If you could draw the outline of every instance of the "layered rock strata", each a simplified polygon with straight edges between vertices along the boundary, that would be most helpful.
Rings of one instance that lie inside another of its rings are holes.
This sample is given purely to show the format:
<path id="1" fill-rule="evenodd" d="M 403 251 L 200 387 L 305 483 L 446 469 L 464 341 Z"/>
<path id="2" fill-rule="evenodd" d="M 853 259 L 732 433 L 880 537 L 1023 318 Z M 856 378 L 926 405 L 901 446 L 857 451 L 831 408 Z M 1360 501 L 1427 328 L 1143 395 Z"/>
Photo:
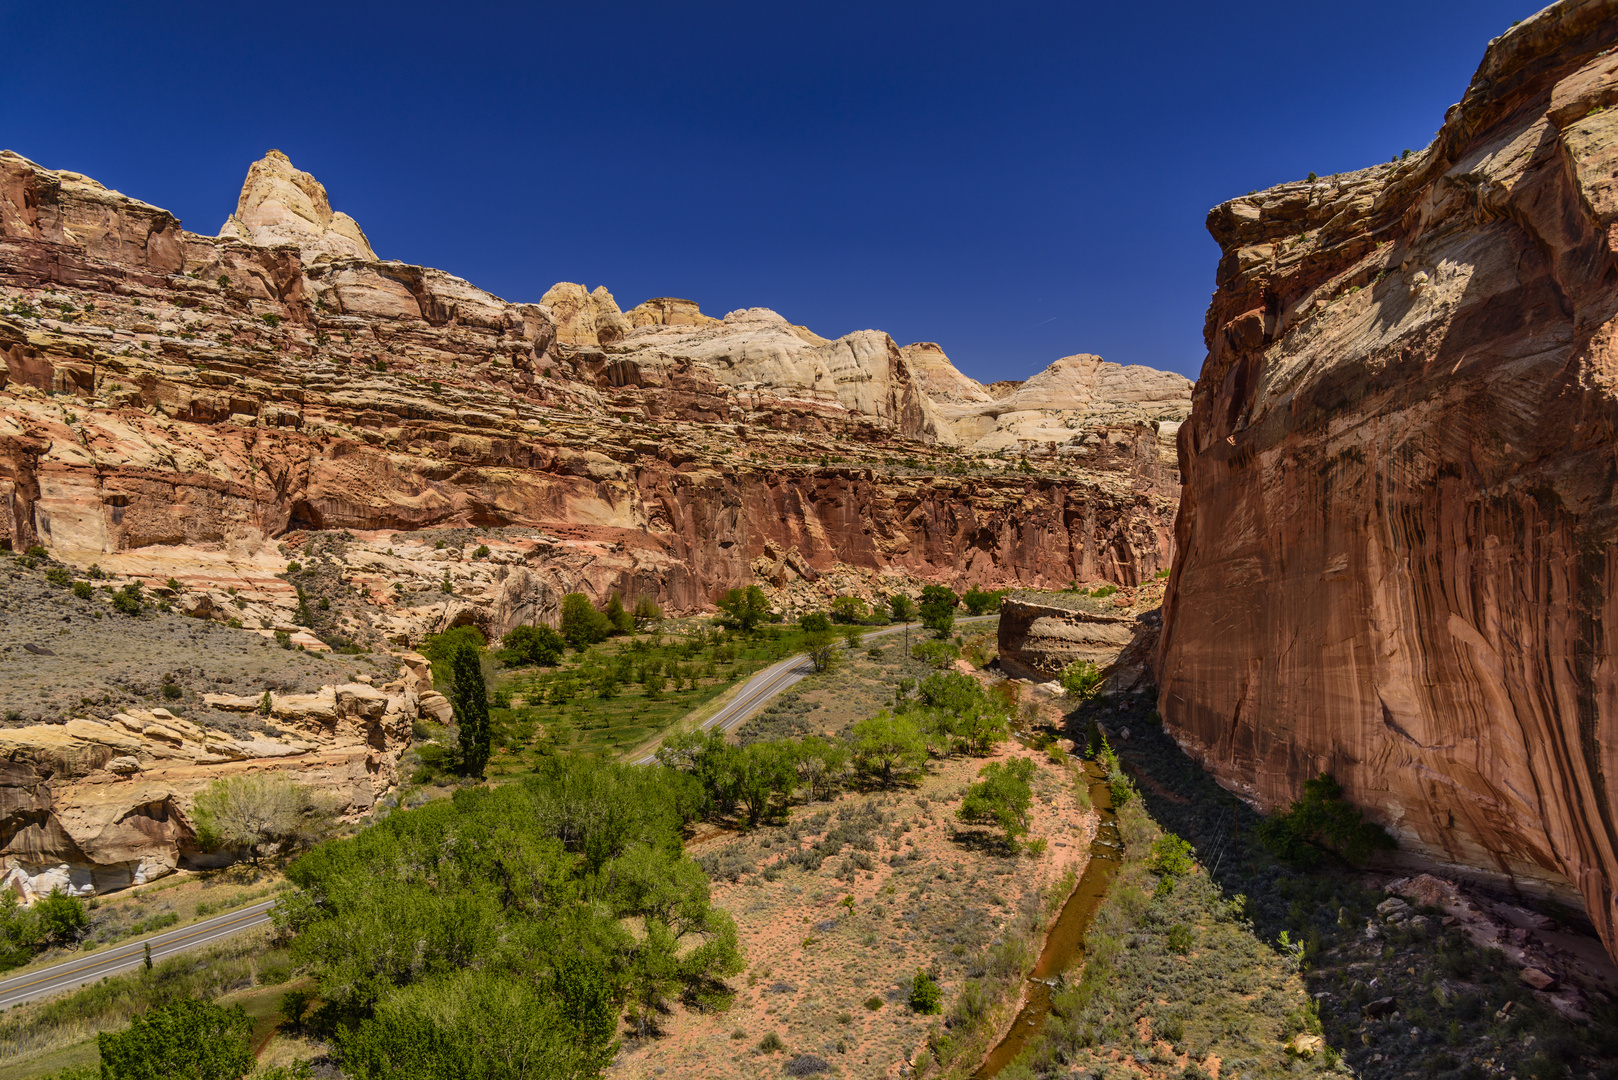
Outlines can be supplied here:
<path id="1" fill-rule="evenodd" d="M 1184 484 L 1161 655 L 1161 714 L 1184 746 L 1230 786 L 1264 807 L 1284 804 L 1308 777 L 1326 770 L 1412 854 L 1581 902 L 1610 950 L 1618 950 L 1618 697 L 1614 681 L 1618 616 L 1618 504 L 1613 459 L 1618 413 L 1618 5 L 1600 0 L 1564 0 L 1491 42 L 1477 75 L 1428 148 L 1386 166 L 1288 184 L 1215 207 L 1207 225 L 1224 252 L 1206 326 L 1208 353 L 1179 442 Z"/>
<path id="2" fill-rule="evenodd" d="M 623 313 L 606 289 L 559 284 L 537 304 L 510 304 L 440 270 L 375 260 L 313 180 L 276 154 L 253 166 L 236 215 L 218 238 L 183 231 L 173 216 L 78 177 L 0 152 L 0 543 L 44 545 L 79 564 L 151 548 L 254 560 L 289 531 L 526 526 L 554 540 L 550 553 L 593 566 L 591 588 L 650 595 L 675 612 L 706 608 L 719 591 L 752 582 L 752 563 L 771 543 L 822 569 L 838 564 L 950 581 L 1034 585 L 1095 577 L 1127 583 L 1148 577 L 1171 558 L 1176 473 L 1151 422 L 1102 425 L 1083 470 L 1040 466 L 1028 471 L 964 454 L 901 350 L 877 331 L 827 341 L 761 308 L 711 319 L 683 300 L 657 299 Z"/>

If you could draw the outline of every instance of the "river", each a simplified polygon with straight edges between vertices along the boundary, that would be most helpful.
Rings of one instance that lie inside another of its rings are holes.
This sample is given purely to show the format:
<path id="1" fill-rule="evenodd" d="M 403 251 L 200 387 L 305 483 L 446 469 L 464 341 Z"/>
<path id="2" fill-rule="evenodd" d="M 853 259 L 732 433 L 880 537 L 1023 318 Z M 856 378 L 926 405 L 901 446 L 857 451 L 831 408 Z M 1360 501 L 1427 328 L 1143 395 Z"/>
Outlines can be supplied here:
<path id="1" fill-rule="evenodd" d="M 1013 1061 L 1042 1029 L 1048 1015 L 1053 987 L 1061 985 L 1063 974 L 1083 960 L 1085 934 L 1121 863 L 1121 839 L 1108 787 L 1095 764 L 1084 763 L 1091 800 L 1100 817 L 1096 838 L 1091 847 L 1090 859 L 1074 891 L 1066 901 L 1046 939 L 1043 950 L 1030 976 L 1025 1003 L 1004 1038 L 989 1054 L 974 1076 L 978 1080 L 993 1077 Z"/>

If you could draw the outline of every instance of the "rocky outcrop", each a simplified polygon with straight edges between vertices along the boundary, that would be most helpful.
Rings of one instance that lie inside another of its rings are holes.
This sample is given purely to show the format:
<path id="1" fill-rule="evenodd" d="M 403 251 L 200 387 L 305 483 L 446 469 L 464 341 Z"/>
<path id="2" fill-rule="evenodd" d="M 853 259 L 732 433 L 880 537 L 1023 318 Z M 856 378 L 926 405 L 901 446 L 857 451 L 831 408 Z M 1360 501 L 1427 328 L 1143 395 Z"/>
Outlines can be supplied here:
<path id="1" fill-rule="evenodd" d="M 1154 590 L 1142 590 L 1135 595 L 1119 594 L 1115 599 L 1093 600 L 1084 593 L 1022 594 L 1003 599 L 997 629 L 997 664 L 1008 677 L 1044 682 L 1057 679 L 1070 664 L 1082 662 L 1094 663 L 1104 674 L 1101 693 L 1145 692 L 1154 682 L 1154 666 L 1161 616 Z"/>
<path id="2" fill-rule="evenodd" d="M 218 233 L 220 239 L 237 239 L 260 245 L 295 244 L 307 262 L 340 255 L 372 261 L 377 259 L 359 225 L 348 214 L 332 211 L 325 187 L 311 175 L 294 168 L 287 156 L 273 149 L 250 168 L 238 200 L 238 207 Z"/>
<path id="3" fill-rule="evenodd" d="M 105 721 L 84 717 L 0 730 L 0 887 L 14 890 L 26 901 L 58 887 L 78 896 L 110 891 L 156 879 L 183 865 L 216 865 L 230 857 L 199 851 L 190 810 L 193 797 L 217 778 L 270 769 L 320 791 L 341 815 L 365 814 L 398 782 L 398 754 L 410 744 L 411 722 L 419 713 L 417 694 L 400 683 L 387 691 L 361 683 L 325 687 L 313 694 L 272 694 L 266 732 L 248 735 L 203 727 L 163 709 L 128 709 Z M 209 694 L 206 703 L 215 709 L 256 715 L 263 698 Z"/>
<path id="4" fill-rule="evenodd" d="M 1057 678 L 1067 666 L 1077 662 L 1089 662 L 1105 668 L 1134 637 L 1134 617 L 1080 610 L 1075 606 L 1008 598 L 1002 602 L 998 627 L 998 663 L 1012 677 L 1048 680 Z"/>
<path id="5" fill-rule="evenodd" d="M 543 552 L 527 568 L 553 592 L 582 586 L 651 595 L 674 612 L 705 609 L 722 590 L 753 582 L 751 565 L 771 542 L 822 570 L 836 564 L 960 583 L 1043 585 L 1096 577 L 1127 583 L 1146 579 L 1170 560 L 1175 478 L 1155 433 L 1144 425 L 1115 429 L 1081 471 L 1017 470 L 956 451 L 949 426 L 892 339 L 875 330 L 828 341 L 762 308 L 711 319 L 681 300 L 652 300 L 625 315 L 607 290 L 560 283 L 537 304 L 512 304 L 443 272 L 339 250 L 347 232 L 315 184 L 274 155 L 253 167 L 234 237 L 184 233 L 168 214 L 5 153 L 0 242 L 0 542 L 43 545 L 81 565 L 163 548 L 163 570 L 267 561 L 288 532 L 417 530 L 433 527 L 526 527 Z M 548 610 L 550 592 L 534 588 L 485 608 L 513 613 Z M 120 570 L 148 574 L 137 559 Z"/>
<path id="6" fill-rule="evenodd" d="M 1412 854 L 1581 902 L 1610 950 L 1618 952 L 1618 702 L 1613 675 L 1618 646 L 1618 512 L 1612 451 L 1618 424 L 1618 80 L 1618 5 L 1598 0 L 1563 0 L 1492 41 L 1472 83 L 1429 147 L 1393 164 L 1281 186 L 1215 207 L 1208 226 L 1224 252 L 1205 331 L 1209 351 L 1179 443 L 1184 485 L 1161 656 L 1161 714 L 1184 746 L 1229 785 L 1263 807 L 1286 803 L 1305 778 L 1326 770 Z"/>

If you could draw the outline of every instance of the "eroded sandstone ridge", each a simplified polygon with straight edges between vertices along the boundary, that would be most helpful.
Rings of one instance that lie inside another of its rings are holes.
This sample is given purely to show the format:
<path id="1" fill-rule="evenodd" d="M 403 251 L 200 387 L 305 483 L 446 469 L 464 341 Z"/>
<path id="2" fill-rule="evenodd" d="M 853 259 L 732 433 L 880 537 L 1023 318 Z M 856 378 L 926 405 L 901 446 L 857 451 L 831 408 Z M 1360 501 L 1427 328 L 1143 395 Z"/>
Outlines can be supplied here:
<path id="1" fill-rule="evenodd" d="M 275 151 L 251 167 L 235 213 L 216 238 L 183 231 L 174 216 L 72 173 L 54 172 L 6 151 L 0 163 L 0 539 L 18 548 L 38 543 L 77 563 L 158 546 L 250 556 L 290 530 L 413 530 L 431 526 L 535 526 L 560 544 L 606 545 L 622 556 L 614 570 L 579 577 L 593 591 L 650 592 L 675 612 L 704 608 L 717 591 L 751 582 L 753 561 L 772 543 L 822 570 L 836 563 L 958 582 L 1021 584 L 1143 580 L 1170 561 L 1177 472 L 1161 436 L 1186 410 L 1166 376 L 1171 391 L 1111 409 L 1101 398 L 1132 380 L 1089 379 L 1082 393 L 1018 415 L 1068 416 L 1053 432 L 1000 434 L 993 457 L 960 435 L 903 350 L 878 330 L 827 340 L 763 308 L 710 318 L 686 300 L 653 299 L 624 313 L 606 288 L 559 283 L 537 303 L 509 303 L 443 271 L 375 258 L 358 224 L 333 210 L 322 186 Z"/>
<path id="2" fill-rule="evenodd" d="M 1429 147 L 1393 164 L 1278 187 L 1215 207 L 1207 224 L 1224 251 L 1206 327 L 1207 357 L 1179 443 L 1185 482 L 1177 528 L 1180 551 L 1165 611 L 1160 712 L 1185 747 L 1230 785 L 1265 807 L 1286 802 L 1313 773 L 1331 771 L 1356 803 L 1390 826 L 1406 849 L 1518 883 L 1578 894 L 1608 947 L 1618 954 L 1613 890 L 1618 881 L 1618 690 L 1618 501 L 1612 455 L 1618 426 L 1618 5 L 1606 0 L 1566 0 L 1519 24 L 1491 44 L 1470 86 Z"/>

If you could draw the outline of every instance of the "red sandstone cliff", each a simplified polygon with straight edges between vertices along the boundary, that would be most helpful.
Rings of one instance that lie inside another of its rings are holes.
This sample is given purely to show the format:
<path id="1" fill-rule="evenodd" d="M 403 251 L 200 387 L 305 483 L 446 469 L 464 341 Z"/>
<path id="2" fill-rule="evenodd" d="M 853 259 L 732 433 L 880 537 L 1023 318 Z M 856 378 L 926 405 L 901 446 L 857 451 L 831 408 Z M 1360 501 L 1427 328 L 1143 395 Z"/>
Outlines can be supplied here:
<path id="1" fill-rule="evenodd" d="M 772 544 L 824 569 L 836 562 L 958 582 L 1043 585 L 1076 579 L 1145 580 L 1170 560 L 1177 474 L 1149 416 L 1087 426 L 1091 445 L 1032 474 L 960 450 L 910 362 L 886 334 L 866 330 L 830 342 L 761 308 L 712 319 L 685 302 L 663 298 L 622 313 L 606 289 L 559 284 L 538 303 L 509 303 L 441 271 L 375 258 L 357 223 L 333 209 L 321 185 L 274 152 L 251 169 L 237 211 L 216 238 L 184 231 L 173 216 L 72 173 L 50 171 L 6 151 L 0 166 L 0 539 L 18 547 L 40 542 L 78 563 L 156 545 L 253 553 L 290 530 L 519 525 L 543 529 L 584 566 L 555 584 L 651 595 L 676 611 L 704 608 L 717 591 L 752 581 L 751 563 Z"/>
<path id="2" fill-rule="evenodd" d="M 1179 443 L 1184 482 L 1161 654 L 1161 712 L 1184 746 L 1228 784 L 1264 806 L 1295 797 L 1304 778 L 1326 769 L 1408 848 L 1436 859 L 1579 897 L 1610 950 L 1618 956 L 1618 634 L 1618 468 L 1618 38 L 1618 5 L 1606 0 L 1564 0 L 1493 41 L 1462 102 L 1450 110 L 1434 143 L 1406 161 L 1280 187 L 1216 207 L 1207 224 L 1224 251 L 1205 332 L 1209 351 Z"/>

